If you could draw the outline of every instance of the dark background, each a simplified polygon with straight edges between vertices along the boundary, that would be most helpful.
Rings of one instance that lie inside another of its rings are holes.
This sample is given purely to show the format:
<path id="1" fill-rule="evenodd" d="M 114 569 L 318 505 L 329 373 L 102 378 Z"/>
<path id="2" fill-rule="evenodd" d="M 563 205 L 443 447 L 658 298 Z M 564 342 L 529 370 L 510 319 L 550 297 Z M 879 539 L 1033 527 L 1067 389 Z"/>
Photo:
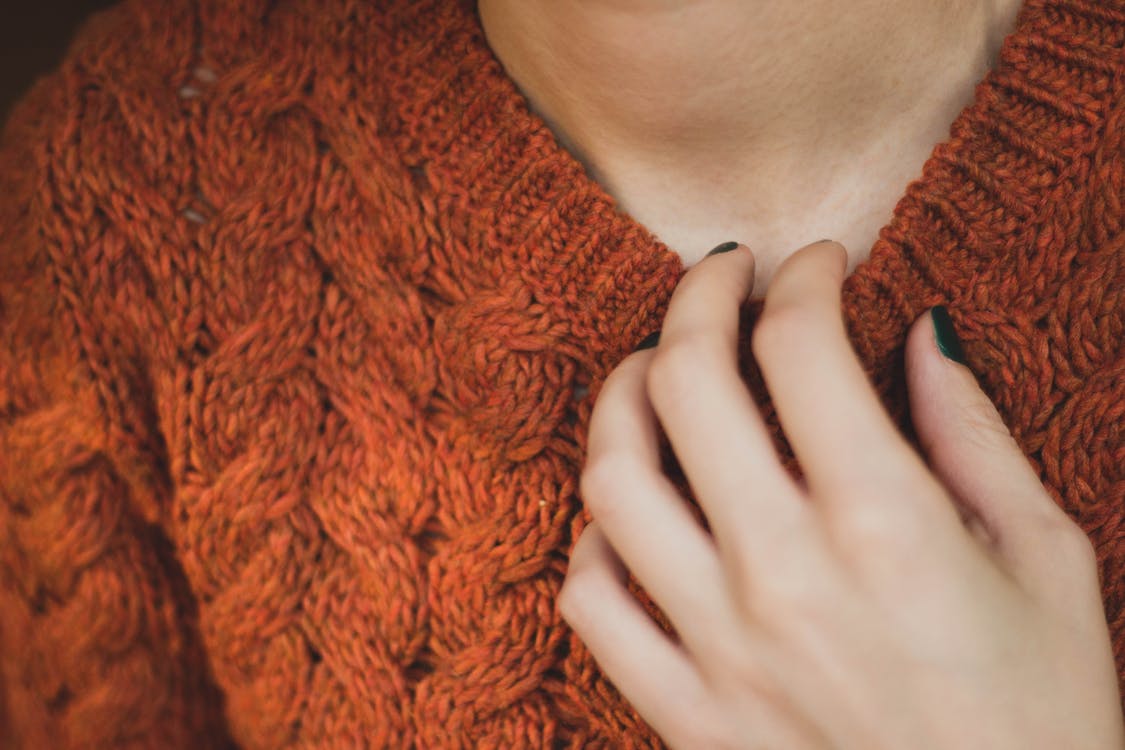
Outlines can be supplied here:
<path id="1" fill-rule="evenodd" d="M 64 54 L 71 38 L 81 21 L 94 11 L 114 5 L 115 0 L 22 0 L 18 3 L 8 0 L 0 16 L 0 123 L 6 121 L 11 106 L 38 76 L 55 68 Z"/>

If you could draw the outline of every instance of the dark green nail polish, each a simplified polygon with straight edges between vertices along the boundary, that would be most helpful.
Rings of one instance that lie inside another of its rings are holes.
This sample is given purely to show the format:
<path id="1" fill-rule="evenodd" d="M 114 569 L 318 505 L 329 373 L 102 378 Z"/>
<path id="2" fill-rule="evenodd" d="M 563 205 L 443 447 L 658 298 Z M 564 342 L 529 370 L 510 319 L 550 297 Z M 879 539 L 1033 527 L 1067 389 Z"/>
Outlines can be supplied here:
<path id="1" fill-rule="evenodd" d="M 734 250 L 739 246 L 739 242 L 730 241 L 721 244 L 712 249 L 705 257 L 709 257 L 712 255 L 728 252 Z"/>
<path id="2" fill-rule="evenodd" d="M 939 305 L 932 308 L 931 316 L 934 327 L 936 341 L 940 350 L 945 357 L 963 365 L 967 365 L 963 348 L 954 328 L 953 323 L 946 307 Z"/>
<path id="3" fill-rule="evenodd" d="M 644 349 L 653 348 L 658 344 L 660 336 L 660 330 L 659 330 L 645 337 L 636 348 L 635 351 L 640 351 Z"/>

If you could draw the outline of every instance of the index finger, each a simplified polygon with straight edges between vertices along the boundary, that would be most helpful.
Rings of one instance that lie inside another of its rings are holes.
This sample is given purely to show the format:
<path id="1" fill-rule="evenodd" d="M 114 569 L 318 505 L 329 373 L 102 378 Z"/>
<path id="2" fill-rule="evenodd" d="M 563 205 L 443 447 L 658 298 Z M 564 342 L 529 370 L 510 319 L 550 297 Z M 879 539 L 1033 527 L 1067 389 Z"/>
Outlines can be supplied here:
<path id="1" fill-rule="evenodd" d="M 778 544 L 796 545 L 809 514 L 798 488 L 779 461 L 766 426 L 751 393 L 739 374 L 737 345 L 741 303 L 753 289 L 754 257 L 746 246 L 736 250 L 702 260 L 687 273 L 674 292 L 664 319 L 659 345 L 648 374 L 648 396 L 727 562 L 745 561 L 755 568 L 776 561 Z"/>

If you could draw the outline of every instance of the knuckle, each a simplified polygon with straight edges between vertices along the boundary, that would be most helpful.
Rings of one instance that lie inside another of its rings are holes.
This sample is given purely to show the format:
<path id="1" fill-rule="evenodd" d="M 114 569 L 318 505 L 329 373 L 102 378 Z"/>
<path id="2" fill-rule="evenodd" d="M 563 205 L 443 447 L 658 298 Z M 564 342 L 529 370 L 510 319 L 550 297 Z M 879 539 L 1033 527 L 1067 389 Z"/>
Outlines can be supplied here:
<path id="1" fill-rule="evenodd" d="M 832 570 L 825 564 L 827 549 L 821 549 L 819 541 L 815 549 L 811 547 L 787 551 L 771 557 L 768 571 L 742 572 L 732 582 L 731 596 L 737 617 L 743 622 L 781 622 L 785 624 L 814 620 L 832 598 L 832 586 L 838 582 Z M 747 654 L 736 640 L 733 651 L 724 651 L 724 663 L 745 674 L 758 674 L 761 665 L 755 654 Z"/>
<path id="2" fill-rule="evenodd" d="M 1036 578 L 1037 585 L 1042 586 L 1046 596 L 1064 607 L 1080 620 L 1082 613 L 1092 611 L 1084 608 L 1090 605 L 1100 608 L 1104 578 L 1095 544 L 1080 526 L 1060 509 L 1037 515 L 1024 521 L 1023 528 L 1009 530 L 1013 538 L 1022 534 L 1028 544 L 1027 553 L 1038 558 L 1039 554 L 1050 555 L 1050 564 L 1046 567 L 1029 567 L 1028 574 Z M 999 542 L 1004 543 L 1006 536 L 1002 530 Z"/>
<path id="3" fill-rule="evenodd" d="M 869 497 L 855 507 L 848 509 L 839 525 L 840 531 L 845 538 L 847 548 L 854 557 L 872 557 L 882 560 L 888 559 L 888 554 L 898 562 L 901 558 L 910 556 L 910 550 L 917 548 L 917 541 L 925 533 L 917 516 L 904 508 L 890 507 L 886 504 L 871 503 Z M 898 556 L 897 552 L 905 553 Z"/>
<path id="4" fill-rule="evenodd" d="M 744 592 L 740 605 L 742 612 L 750 614 L 754 621 L 780 624 L 787 628 L 796 627 L 801 623 L 818 622 L 829 599 L 821 578 L 809 571 L 799 571 L 791 568 L 781 569 L 761 577 L 754 589 Z M 747 661 L 747 654 L 739 652 L 728 655 L 730 664 L 740 665 L 742 674 L 756 674 L 758 665 L 753 659 Z"/>
<path id="5" fill-rule="evenodd" d="M 1060 510 L 1058 513 L 1051 513 L 1049 518 L 1044 521 L 1046 533 L 1053 543 L 1075 557 L 1077 563 L 1097 567 L 1097 555 L 1095 546 L 1085 530 L 1065 513 Z"/>
<path id="6" fill-rule="evenodd" d="M 612 512 L 613 499 L 620 486 L 621 478 L 625 473 L 622 460 L 612 457 L 604 457 L 586 466 L 579 478 L 579 490 L 584 502 L 594 515 L 601 516 Z"/>
<path id="7" fill-rule="evenodd" d="M 792 345 L 805 339 L 804 332 L 809 330 L 816 324 L 811 311 L 801 306 L 789 304 L 780 307 L 766 308 L 757 322 L 751 336 L 751 349 L 756 358 L 761 358 L 781 346 Z"/>
<path id="8" fill-rule="evenodd" d="M 666 348 L 659 348 L 650 365 L 646 377 L 646 385 L 651 399 L 672 403 L 678 403 L 698 390 L 701 373 L 717 371 L 719 363 L 711 337 L 702 333 L 697 336 L 691 336 L 672 344 Z"/>
<path id="9" fill-rule="evenodd" d="M 616 462 L 606 457 L 602 457 L 595 461 L 587 462 L 579 477 L 579 489 L 584 499 L 588 504 L 598 496 L 606 494 L 616 473 Z"/>
<path id="10" fill-rule="evenodd" d="M 793 608 L 801 610 L 819 601 L 819 587 L 815 577 L 791 565 L 779 565 L 768 575 L 762 576 L 758 586 L 758 595 L 751 598 L 758 600 L 746 602 L 746 606 L 760 610 L 765 603 L 772 608 L 778 602 L 786 602 Z"/>
<path id="11" fill-rule="evenodd" d="M 556 598 L 558 609 L 564 620 L 572 624 L 582 625 L 591 622 L 597 604 L 596 585 L 590 582 L 590 575 L 583 566 L 576 569 L 570 569 Z"/>

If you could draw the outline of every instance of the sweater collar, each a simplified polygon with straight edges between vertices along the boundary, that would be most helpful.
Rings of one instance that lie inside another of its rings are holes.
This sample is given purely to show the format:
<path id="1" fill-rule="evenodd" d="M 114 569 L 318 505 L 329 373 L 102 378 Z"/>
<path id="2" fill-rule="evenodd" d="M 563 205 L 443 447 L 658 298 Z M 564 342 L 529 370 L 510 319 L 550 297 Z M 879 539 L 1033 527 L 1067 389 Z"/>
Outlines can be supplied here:
<path id="1" fill-rule="evenodd" d="M 572 353 L 581 362 L 593 353 L 610 356 L 585 361 L 593 372 L 625 356 L 642 337 L 659 327 L 672 292 L 686 271 L 681 258 L 623 210 L 560 143 L 509 78 L 488 45 L 473 0 L 400 0 L 386 4 L 384 64 L 395 74 L 386 95 L 392 106 L 383 130 L 418 179 L 442 186 L 434 195 L 435 220 L 459 227 L 457 278 L 493 284 L 518 278 L 526 305 L 542 304 L 548 316 L 583 334 L 582 345 Z M 845 280 L 842 292 L 845 321 L 854 347 L 873 372 L 893 366 L 910 323 L 931 305 L 945 302 L 970 315 L 976 278 L 997 263 L 1016 263 L 1033 244 L 1037 211 L 1096 148 L 1112 89 L 1109 85 L 1121 13 L 1089 0 L 1026 0 L 994 66 L 975 89 L 973 99 L 952 121 L 948 139 L 936 145 L 924 164 L 921 177 L 908 185 L 868 256 Z M 760 311 L 761 300 L 747 303 L 750 324 Z"/>

